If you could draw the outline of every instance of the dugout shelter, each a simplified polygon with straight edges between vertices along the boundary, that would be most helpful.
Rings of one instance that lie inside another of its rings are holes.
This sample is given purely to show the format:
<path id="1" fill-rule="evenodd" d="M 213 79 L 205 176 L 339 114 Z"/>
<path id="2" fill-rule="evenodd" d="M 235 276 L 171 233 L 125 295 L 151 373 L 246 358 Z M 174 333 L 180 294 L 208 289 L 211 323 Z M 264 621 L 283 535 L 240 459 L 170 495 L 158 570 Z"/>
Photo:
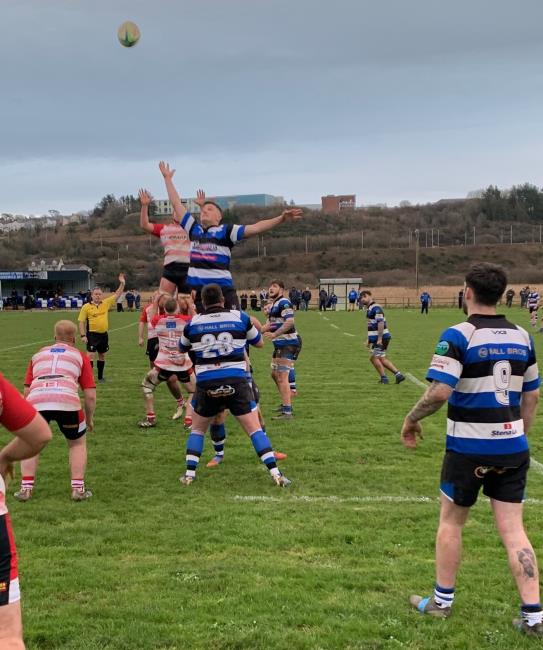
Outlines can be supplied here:
<path id="1" fill-rule="evenodd" d="M 333 293 L 338 297 L 337 309 L 347 309 L 348 302 L 347 297 L 350 290 L 354 289 L 358 292 L 361 287 L 363 282 L 363 278 L 325 278 L 319 280 L 319 293 L 322 289 L 326 290 L 329 296 Z"/>

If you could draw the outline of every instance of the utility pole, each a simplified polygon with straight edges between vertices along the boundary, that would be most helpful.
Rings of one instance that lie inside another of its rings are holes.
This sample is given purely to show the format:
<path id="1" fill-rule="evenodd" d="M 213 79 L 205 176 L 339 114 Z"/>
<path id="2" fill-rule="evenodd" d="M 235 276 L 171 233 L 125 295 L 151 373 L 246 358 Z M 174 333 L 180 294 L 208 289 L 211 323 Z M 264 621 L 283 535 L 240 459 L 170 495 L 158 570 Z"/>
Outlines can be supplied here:
<path id="1" fill-rule="evenodd" d="M 364 249 L 364 232 L 362 229 L 361 234 L 361 248 Z"/>
<path id="2" fill-rule="evenodd" d="M 416 289 L 418 292 L 419 286 L 419 236 L 420 234 L 418 229 L 414 230 L 415 236 L 415 277 Z"/>
<path id="3" fill-rule="evenodd" d="M 473 226 L 473 244 L 475 247 L 476 243 L 476 228 L 477 227 Z"/>

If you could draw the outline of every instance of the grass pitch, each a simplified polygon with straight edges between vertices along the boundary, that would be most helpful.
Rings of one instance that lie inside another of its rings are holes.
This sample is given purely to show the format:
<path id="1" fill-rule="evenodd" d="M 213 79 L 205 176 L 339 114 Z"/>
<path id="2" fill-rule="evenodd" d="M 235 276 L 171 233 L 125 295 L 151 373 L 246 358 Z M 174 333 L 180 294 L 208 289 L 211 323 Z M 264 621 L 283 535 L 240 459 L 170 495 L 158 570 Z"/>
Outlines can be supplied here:
<path id="1" fill-rule="evenodd" d="M 458 581 L 454 616 L 446 621 L 428 620 L 408 608 L 410 593 L 429 594 L 433 586 L 433 547 L 438 514 L 438 480 L 444 441 L 445 409 L 425 422 L 425 439 L 416 452 L 407 451 L 398 442 L 401 420 L 422 391 L 414 382 L 380 387 L 364 346 L 365 318 L 361 312 L 296 313 L 305 344 L 297 366 L 299 391 L 293 422 L 273 423 L 270 413 L 279 400 L 269 375 L 270 345 L 251 353 L 273 447 L 289 454 L 280 467 L 294 483 L 288 491 L 275 488 L 254 453 L 251 443 L 229 417 L 225 464 L 214 470 L 204 468 L 213 451 L 208 439 L 195 485 L 184 489 L 177 480 L 184 469 L 184 431 L 170 420 L 175 406 L 164 385 L 157 392 L 158 427 L 150 430 L 137 429 L 144 406 L 139 385 L 148 363 L 137 343 L 136 314 L 111 314 L 110 350 L 106 367 L 107 384 L 99 385 L 95 432 L 90 434 L 87 483 L 96 496 L 88 503 L 70 503 L 66 444 L 58 430 L 42 457 L 33 500 L 25 505 L 8 498 L 18 544 L 26 640 L 29 649 L 80 650 L 269 649 L 377 649 L 528 648 L 535 643 L 512 630 L 511 619 L 517 613 L 518 599 L 486 500 L 477 503 L 466 529 L 464 558 Z M 441 330 L 464 317 L 460 311 L 434 310 L 426 317 L 415 311 L 387 310 L 393 340 L 388 355 L 403 370 L 422 380 Z M 66 314 L 0 312 L 0 370 L 20 388 L 29 356 L 50 339 L 54 321 Z M 525 522 L 533 544 L 543 560 L 540 510 L 543 497 L 543 475 L 531 470 Z M 543 460 L 540 416 L 531 433 L 533 457 Z M 526 327 L 527 313 L 512 309 L 510 317 Z M 535 338 L 541 356 L 542 339 Z M 0 443 L 9 438 L 2 429 Z"/>

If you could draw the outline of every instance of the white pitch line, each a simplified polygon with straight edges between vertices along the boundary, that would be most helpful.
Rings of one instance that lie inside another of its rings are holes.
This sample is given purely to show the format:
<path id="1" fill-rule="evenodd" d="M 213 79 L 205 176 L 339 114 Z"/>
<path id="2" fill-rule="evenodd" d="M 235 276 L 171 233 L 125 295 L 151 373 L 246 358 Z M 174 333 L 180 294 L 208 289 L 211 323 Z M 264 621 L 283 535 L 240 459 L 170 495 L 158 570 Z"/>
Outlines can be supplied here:
<path id="1" fill-rule="evenodd" d="M 331 327 L 336 329 L 340 329 L 339 326 L 335 325 L 336 324 L 331 324 Z"/>
<path id="2" fill-rule="evenodd" d="M 410 373 L 405 373 L 405 377 L 414 384 L 426 390 L 427 386 L 426 384 Z"/>
<path id="3" fill-rule="evenodd" d="M 235 501 L 252 502 L 262 502 L 285 503 L 297 502 L 304 503 L 320 503 L 325 502 L 335 504 L 354 503 L 352 504 L 369 503 L 416 503 L 433 504 L 437 505 L 440 502 L 439 497 L 428 497 L 426 496 L 416 497 L 388 495 L 357 497 L 319 496 L 303 496 L 289 495 L 284 498 L 260 495 L 237 495 L 229 498 Z M 539 505 L 543 504 L 543 499 L 533 498 L 529 498 L 524 501 L 525 504 L 530 504 Z M 479 500 L 489 501 L 488 497 Z"/>
<path id="4" fill-rule="evenodd" d="M 351 337 L 355 337 L 356 335 L 351 333 L 345 332 L 342 333 L 345 335 Z"/>
<path id="5" fill-rule="evenodd" d="M 9 351 L 27 347 L 35 346 L 41 344 L 52 342 L 50 337 L 49 339 L 40 341 L 35 341 L 30 343 L 24 344 L 19 345 L 6 348 L 0 349 L 0 354 Z M 136 325 L 138 321 L 134 321 L 136 322 L 117 328 L 109 330 L 109 334 L 110 333 L 122 330 Z"/>
<path id="6" fill-rule="evenodd" d="M 543 464 L 532 457 L 530 459 L 530 467 L 540 474 L 543 474 Z"/>
<path id="7" fill-rule="evenodd" d="M 323 316 L 323 319 L 327 321 L 330 321 L 328 320 L 330 319 L 325 316 Z"/>

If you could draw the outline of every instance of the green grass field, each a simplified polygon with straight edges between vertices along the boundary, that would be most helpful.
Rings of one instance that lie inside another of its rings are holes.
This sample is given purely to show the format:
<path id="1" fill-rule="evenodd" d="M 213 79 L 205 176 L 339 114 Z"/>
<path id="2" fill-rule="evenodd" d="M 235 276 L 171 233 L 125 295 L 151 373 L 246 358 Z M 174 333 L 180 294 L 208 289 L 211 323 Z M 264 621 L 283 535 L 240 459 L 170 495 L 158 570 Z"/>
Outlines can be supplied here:
<path id="1" fill-rule="evenodd" d="M 444 441 L 445 409 L 425 423 L 425 439 L 416 452 L 405 450 L 398 441 L 402 418 L 422 391 L 412 382 L 380 387 L 363 346 L 365 322 L 363 313 L 296 314 L 305 345 L 298 364 L 298 391 L 293 422 L 272 423 L 271 412 L 278 400 L 269 375 L 270 345 L 251 353 L 272 443 L 290 457 L 280 465 L 293 484 L 287 491 L 274 487 L 245 436 L 230 417 L 225 463 L 214 471 L 204 468 L 213 451 L 208 440 L 195 485 L 184 489 L 177 480 L 184 468 L 184 431 L 170 420 L 175 406 L 164 385 L 157 392 L 158 428 L 141 431 L 136 425 L 144 410 L 139 384 L 148 364 L 137 342 L 136 314 L 112 314 L 106 385 L 99 385 L 95 432 L 89 435 L 88 485 L 96 495 L 89 503 L 71 503 L 66 445 L 59 431 L 43 453 L 34 499 L 24 505 L 8 498 L 18 545 L 26 640 L 29 649 L 81 650 L 266 649 L 376 649 L 529 648 L 535 643 L 512 630 L 511 620 L 518 610 L 518 598 L 486 501 L 481 499 L 468 522 L 454 614 L 448 621 L 428 620 L 409 609 L 409 593 L 429 593 L 433 585 L 433 548 L 438 512 L 438 480 Z M 458 310 L 436 310 L 426 318 L 413 311 L 390 310 L 387 315 L 393 336 L 389 357 L 403 370 L 422 380 L 441 330 L 463 317 Z M 32 353 L 49 340 L 54 322 L 65 313 L 0 313 L 0 370 L 21 389 L 24 370 Z M 543 501 L 543 475 L 531 470 L 525 520 L 536 551 L 543 548 L 540 511 Z M 540 416 L 531 432 L 533 457 L 543 460 Z M 527 326 L 527 313 L 511 309 L 512 320 Z M 543 340 L 536 336 L 538 351 L 543 353 Z M 0 443 L 9 438 L 3 429 Z"/>

